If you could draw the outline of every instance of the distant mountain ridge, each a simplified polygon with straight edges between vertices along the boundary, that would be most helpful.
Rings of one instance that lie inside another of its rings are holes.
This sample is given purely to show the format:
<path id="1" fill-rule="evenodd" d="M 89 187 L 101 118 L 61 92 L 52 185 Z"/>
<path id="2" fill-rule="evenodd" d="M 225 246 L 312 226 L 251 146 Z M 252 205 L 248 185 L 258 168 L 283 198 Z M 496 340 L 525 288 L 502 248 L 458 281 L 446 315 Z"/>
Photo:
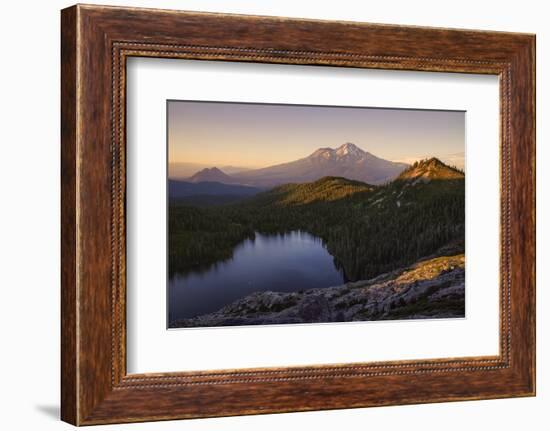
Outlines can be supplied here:
<path id="1" fill-rule="evenodd" d="M 169 178 L 175 180 L 188 180 L 193 175 L 203 169 L 212 167 L 210 164 L 174 161 L 168 163 Z M 250 169 L 249 167 L 245 167 L 229 165 L 221 165 L 216 167 L 220 169 L 220 170 L 229 175 L 239 172 L 243 172 Z"/>
<path id="2" fill-rule="evenodd" d="M 327 176 L 340 177 L 376 185 L 385 183 L 394 179 L 410 165 L 407 164 L 385 160 L 363 150 L 354 144 L 348 142 L 336 148 L 320 148 L 304 158 L 289 162 L 258 169 L 253 169 L 229 175 L 216 167 L 201 170 L 189 178 L 188 182 L 214 181 L 227 184 L 237 184 L 267 188 L 289 183 L 298 183 L 311 182 Z"/>

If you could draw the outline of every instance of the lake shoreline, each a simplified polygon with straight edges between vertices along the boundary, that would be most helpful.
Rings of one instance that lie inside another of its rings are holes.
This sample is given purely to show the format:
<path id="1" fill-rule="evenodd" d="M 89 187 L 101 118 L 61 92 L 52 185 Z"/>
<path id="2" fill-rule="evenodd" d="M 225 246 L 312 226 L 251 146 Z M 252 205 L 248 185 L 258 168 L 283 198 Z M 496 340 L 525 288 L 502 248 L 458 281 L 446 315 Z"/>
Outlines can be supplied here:
<path id="1" fill-rule="evenodd" d="M 239 299 L 258 291 L 281 291 L 286 293 L 317 288 L 324 288 L 345 283 L 347 279 L 335 259 L 329 252 L 323 240 L 303 230 L 295 230 L 284 233 L 270 234 L 255 231 L 253 237 L 245 239 L 234 248 L 231 258 L 212 266 L 207 271 L 190 271 L 186 274 L 170 277 L 168 287 L 170 321 L 193 317 L 214 312 Z"/>
<path id="2" fill-rule="evenodd" d="M 464 253 L 448 256 L 429 257 L 410 266 L 387 273 L 368 280 L 346 283 L 338 286 L 288 293 L 268 291 L 253 293 L 230 304 L 215 312 L 193 318 L 170 321 L 169 328 L 186 328 L 307 323 L 317 323 L 444 318 L 460 318 L 465 316 L 465 264 Z"/>

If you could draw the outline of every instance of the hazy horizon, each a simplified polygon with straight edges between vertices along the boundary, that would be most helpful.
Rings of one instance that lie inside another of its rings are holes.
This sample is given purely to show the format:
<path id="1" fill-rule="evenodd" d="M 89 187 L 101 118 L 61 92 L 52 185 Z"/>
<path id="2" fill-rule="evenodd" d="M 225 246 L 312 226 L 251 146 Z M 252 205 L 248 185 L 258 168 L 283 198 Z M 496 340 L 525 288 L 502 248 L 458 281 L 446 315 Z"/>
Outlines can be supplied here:
<path id="1" fill-rule="evenodd" d="M 429 157 L 436 157 L 448 164 L 464 169 L 465 131 L 465 111 L 446 111 L 353 107 L 337 107 L 244 103 L 185 101 L 168 101 L 168 143 L 169 169 L 174 171 L 177 166 L 188 175 L 206 167 L 217 167 L 230 174 L 241 169 L 254 169 L 292 161 L 306 157 L 319 148 L 337 148 L 348 141 L 378 157 L 396 162 L 410 163 Z M 170 177 L 179 175 L 171 172 Z"/>

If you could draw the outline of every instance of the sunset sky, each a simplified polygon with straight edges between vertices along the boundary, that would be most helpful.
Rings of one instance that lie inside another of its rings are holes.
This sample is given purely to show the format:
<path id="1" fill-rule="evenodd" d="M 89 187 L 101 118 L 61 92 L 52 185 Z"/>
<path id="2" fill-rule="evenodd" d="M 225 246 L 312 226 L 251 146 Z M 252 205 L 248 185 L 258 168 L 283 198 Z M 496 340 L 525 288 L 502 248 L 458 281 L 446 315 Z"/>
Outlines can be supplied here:
<path id="1" fill-rule="evenodd" d="M 335 148 L 350 141 L 362 149 L 385 159 L 411 163 L 419 159 L 435 156 L 447 163 L 463 168 L 465 147 L 465 113 L 461 111 L 411 110 L 394 109 L 335 107 L 183 101 L 168 101 L 168 139 L 169 163 L 190 163 L 212 167 L 231 166 L 250 168 L 264 167 L 305 157 L 321 147 Z"/>

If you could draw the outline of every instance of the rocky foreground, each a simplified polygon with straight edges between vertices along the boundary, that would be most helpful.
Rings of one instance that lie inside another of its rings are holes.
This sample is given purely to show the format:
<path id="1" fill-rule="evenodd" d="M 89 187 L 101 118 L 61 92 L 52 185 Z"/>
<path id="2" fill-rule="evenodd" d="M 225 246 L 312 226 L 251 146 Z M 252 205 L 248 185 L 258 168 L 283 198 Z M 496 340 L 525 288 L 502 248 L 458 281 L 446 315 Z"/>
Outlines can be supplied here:
<path id="1" fill-rule="evenodd" d="M 372 279 L 348 283 L 339 286 L 288 293 L 276 292 L 257 292 L 234 302 L 213 313 L 170 323 L 172 327 L 200 327 L 331 322 L 465 317 L 465 261 L 464 254 L 453 255 L 431 258 L 418 262 L 411 266 L 384 274 Z"/>

